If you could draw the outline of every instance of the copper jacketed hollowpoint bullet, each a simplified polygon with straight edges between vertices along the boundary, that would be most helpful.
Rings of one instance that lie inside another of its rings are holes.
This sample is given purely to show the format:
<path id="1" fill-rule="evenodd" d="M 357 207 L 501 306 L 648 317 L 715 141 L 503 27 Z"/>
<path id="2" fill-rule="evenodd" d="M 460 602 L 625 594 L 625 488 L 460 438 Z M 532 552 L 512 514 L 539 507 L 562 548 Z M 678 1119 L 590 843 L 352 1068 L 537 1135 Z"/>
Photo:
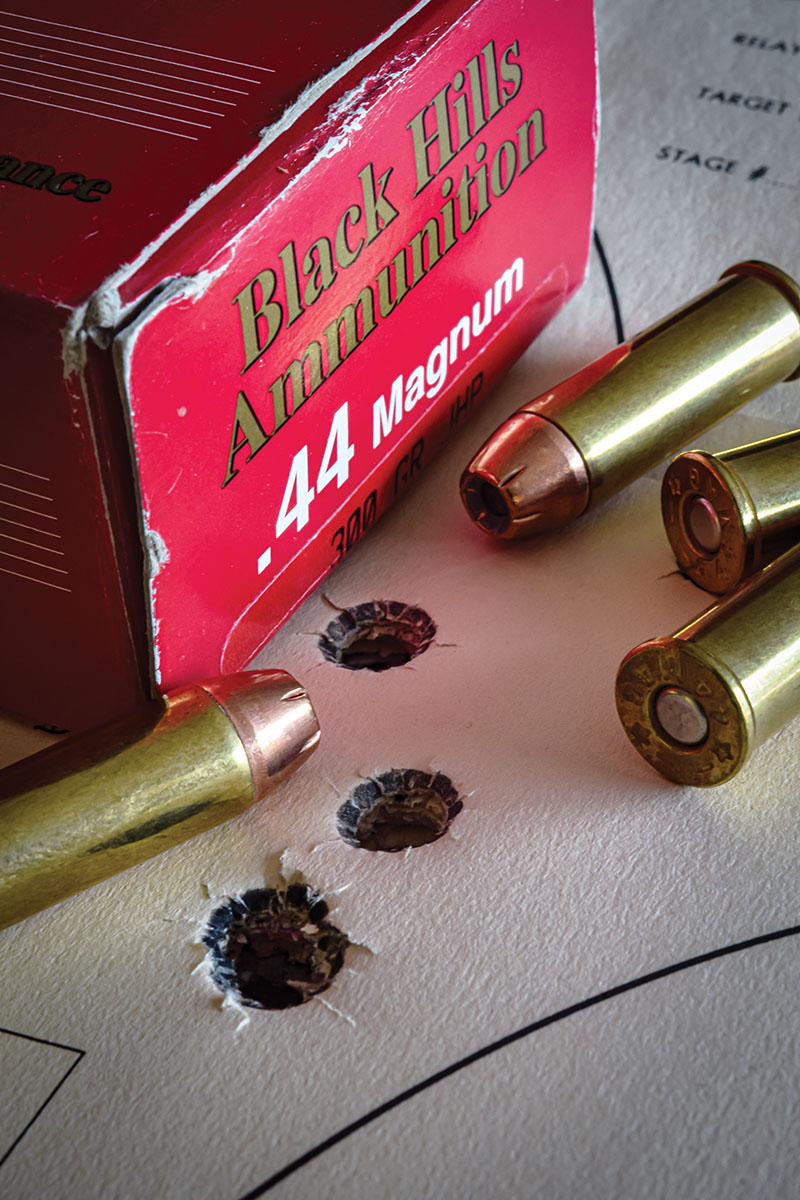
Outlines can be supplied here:
<path id="1" fill-rule="evenodd" d="M 54 746 L 0 772 L 0 928 L 5 927 L 241 813 L 294 770 L 318 744 L 320 728 L 305 689 L 283 671 L 250 671 L 180 688 L 147 705 L 127 720 Z"/>
<path id="2" fill-rule="evenodd" d="M 729 591 L 800 538 L 800 429 L 715 455 L 697 449 L 678 456 L 668 467 L 662 484 L 661 505 L 666 532 L 680 568 L 697 584 L 718 595 Z"/>
<path id="3" fill-rule="evenodd" d="M 502 539 L 520 538 L 559 528 L 605 500 L 756 395 L 800 372 L 800 289 L 785 273 L 766 263 L 744 262 L 730 268 L 715 286 L 674 313 L 520 409 L 491 436 L 462 474 L 461 493 L 468 512 L 479 528 Z"/>
<path id="4" fill-rule="evenodd" d="M 671 637 L 653 639 L 633 649 L 622 662 L 616 681 L 617 709 L 627 736 L 640 754 L 661 774 L 678 783 L 705 786 L 724 782 L 739 770 L 753 751 L 800 710 L 800 548 L 794 547 Z"/>

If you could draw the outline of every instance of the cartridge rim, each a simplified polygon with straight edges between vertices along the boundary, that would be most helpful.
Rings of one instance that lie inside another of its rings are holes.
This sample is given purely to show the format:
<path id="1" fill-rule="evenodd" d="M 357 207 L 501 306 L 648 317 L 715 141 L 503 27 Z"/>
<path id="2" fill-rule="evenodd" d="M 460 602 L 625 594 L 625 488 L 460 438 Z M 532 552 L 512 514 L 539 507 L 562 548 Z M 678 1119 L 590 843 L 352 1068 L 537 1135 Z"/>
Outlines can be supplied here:
<path id="1" fill-rule="evenodd" d="M 742 579 L 756 568 L 760 559 L 761 540 L 757 514 L 749 495 L 734 475 L 715 457 L 700 451 L 690 451 L 675 458 L 667 469 L 662 482 L 661 499 L 662 515 L 666 533 L 679 567 L 693 582 L 716 595 L 732 591 Z M 697 533 L 693 518 L 699 504 L 705 504 L 712 510 L 718 526 L 719 542 L 717 546 L 705 545 Z"/>
<path id="2" fill-rule="evenodd" d="M 713 786 L 732 778 L 747 759 L 754 732 L 753 714 L 741 684 L 731 672 L 696 645 L 672 638 L 650 640 L 633 649 L 622 662 L 616 679 L 616 699 L 618 714 L 627 736 L 639 754 L 664 776 L 676 783 L 692 786 Z M 701 740 L 681 742 L 666 732 L 658 718 L 656 709 L 659 696 L 667 690 L 680 691 L 707 719 L 707 731 Z"/>

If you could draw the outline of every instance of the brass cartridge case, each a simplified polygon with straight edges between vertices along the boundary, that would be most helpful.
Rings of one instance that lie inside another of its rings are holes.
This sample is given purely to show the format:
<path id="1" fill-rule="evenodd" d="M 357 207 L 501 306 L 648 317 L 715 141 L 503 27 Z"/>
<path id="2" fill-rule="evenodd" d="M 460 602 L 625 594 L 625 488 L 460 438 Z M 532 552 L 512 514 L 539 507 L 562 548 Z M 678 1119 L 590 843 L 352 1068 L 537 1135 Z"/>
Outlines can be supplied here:
<path id="1" fill-rule="evenodd" d="M 768 565 L 739 588 L 670 637 L 649 640 L 632 650 L 623 660 L 616 680 L 616 701 L 621 722 L 634 747 L 659 773 L 678 783 L 696 786 L 718 785 L 735 775 L 756 748 L 800 711 L 800 547 L 795 547 Z"/>
<path id="2" fill-rule="evenodd" d="M 718 595 L 729 591 L 800 538 L 800 429 L 713 455 L 697 449 L 678 456 L 668 467 L 662 484 L 661 503 L 665 528 L 679 567 L 698 585 Z"/>
<path id="3" fill-rule="evenodd" d="M 305 690 L 283 671 L 252 671 L 182 688 L 154 701 L 122 723 L 69 739 L 0 772 L 0 926 L 1 929 L 243 812 L 253 801 L 261 799 L 311 753 L 320 738 L 317 720 Z"/>
<path id="4" fill-rule="evenodd" d="M 469 464 L 461 478 L 461 494 L 471 519 L 486 532 L 507 540 L 559 528 L 606 499 L 756 395 L 780 381 L 796 377 L 800 371 L 800 291 L 794 281 L 777 268 L 754 260 L 730 267 L 715 286 L 657 324 L 520 409 L 495 432 Z"/>

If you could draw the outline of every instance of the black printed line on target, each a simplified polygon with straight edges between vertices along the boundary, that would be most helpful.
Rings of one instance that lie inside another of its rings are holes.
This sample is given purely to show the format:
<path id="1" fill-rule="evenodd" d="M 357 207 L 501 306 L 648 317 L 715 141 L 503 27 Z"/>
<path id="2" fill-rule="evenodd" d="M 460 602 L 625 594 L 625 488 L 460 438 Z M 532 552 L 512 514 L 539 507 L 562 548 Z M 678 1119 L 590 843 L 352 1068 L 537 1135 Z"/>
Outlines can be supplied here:
<path id="1" fill-rule="evenodd" d="M 0 1169 L 50 1103 L 87 1052 L 78 1048 L 4 1027 L 0 1027 L 0 1033 L 75 1054 L 76 1058 L 40 1105 L 36 1111 L 0 1158 Z"/>
<path id="2" fill-rule="evenodd" d="M 625 342 L 625 337 L 620 305 L 614 280 L 603 244 L 596 229 L 593 234 L 594 244 L 598 254 L 606 283 L 608 287 L 615 327 L 617 342 Z"/>
<path id="3" fill-rule="evenodd" d="M 752 948 L 800 935 L 800 924 L 760 935 L 677 962 L 627 981 L 532 1022 L 486 1045 L 404 1090 L 336 1132 L 291 1162 L 243 1196 L 240 1200 L 255 1200 L 318 1157 L 404 1103 L 479 1061 L 552 1025 L 627 993 L 687 970 Z"/>

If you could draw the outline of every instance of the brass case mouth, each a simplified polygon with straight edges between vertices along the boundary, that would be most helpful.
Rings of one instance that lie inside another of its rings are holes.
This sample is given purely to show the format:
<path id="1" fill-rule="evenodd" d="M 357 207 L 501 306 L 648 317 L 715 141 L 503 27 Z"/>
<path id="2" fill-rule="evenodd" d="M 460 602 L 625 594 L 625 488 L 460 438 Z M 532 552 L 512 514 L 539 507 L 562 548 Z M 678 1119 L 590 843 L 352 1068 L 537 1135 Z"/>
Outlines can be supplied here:
<path id="1" fill-rule="evenodd" d="M 262 800 L 312 753 L 321 738 L 316 714 L 305 688 L 284 670 L 251 670 L 202 682 L 199 686 L 213 698 L 227 716 L 241 740 L 249 764 L 253 785 L 253 803 Z"/>
<path id="2" fill-rule="evenodd" d="M 726 667 L 696 645 L 671 637 L 647 641 L 629 652 L 619 668 L 615 689 L 618 714 L 626 734 L 637 752 L 664 777 L 678 784 L 703 787 L 721 784 L 734 776 L 747 760 L 754 737 L 754 718 L 748 699 L 738 679 Z M 709 725 L 703 741 L 693 744 L 683 744 L 667 733 L 655 713 L 658 696 L 667 688 L 681 690 L 704 714 Z"/>
<path id="3" fill-rule="evenodd" d="M 760 565 L 761 541 L 759 521 L 751 498 L 733 473 L 718 459 L 701 451 L 691 451 L 676 457 L 668 467 L 662 483 L 661 506 L 665 530 L 679 568 L 697 585 L 714 594 L 723 594 L 732 590 Z M 702 504 L 714 515 L 718 533 L 718 545 L 703 543 L 693 528 L 693 515 Z"/>
<path id="4" fill-rule="evenodd" d="M 16 922 L 244 812 L 253 802 L 263 797 L 313 750 L 320 735 L 316 717 L 303 687 L 283 671 L 249 671 L 178 688 L 112 726 L 75 737 L 1 773 L 0 788 L 5 792 L 0 823 L 0 929 Z"/>

